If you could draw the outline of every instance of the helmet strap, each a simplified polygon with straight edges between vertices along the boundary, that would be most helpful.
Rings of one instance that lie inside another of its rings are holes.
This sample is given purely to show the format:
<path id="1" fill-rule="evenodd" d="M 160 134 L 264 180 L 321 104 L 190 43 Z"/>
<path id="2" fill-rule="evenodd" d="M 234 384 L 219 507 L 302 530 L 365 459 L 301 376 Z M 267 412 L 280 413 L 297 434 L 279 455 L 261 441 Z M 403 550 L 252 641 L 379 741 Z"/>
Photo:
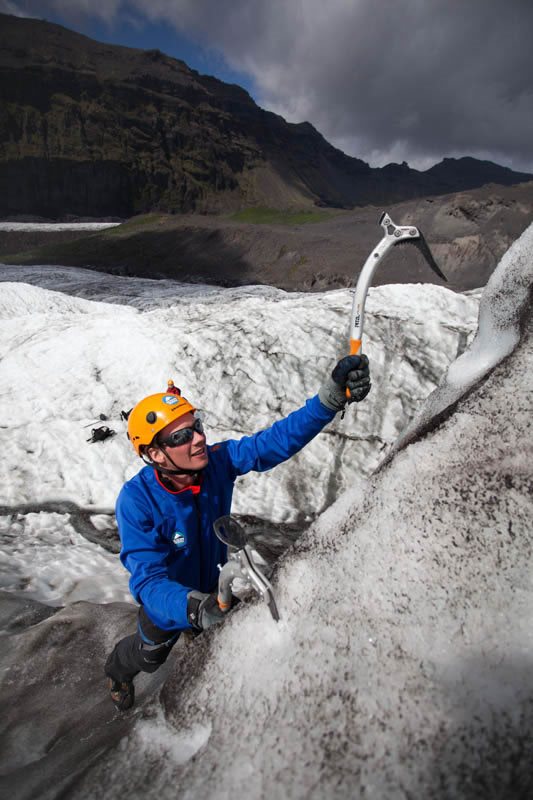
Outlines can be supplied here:
<path id="1" fill-rule="evenodd" d="M 164 475 L 170 475 L 174 476 L 179 475 L 195 475 L 204 470 L 203 467 L 199 469 L 186 469 L 177 465 L 169 454 L 166 448 L 162 445 L 158 445 L 167 458 L 176 469 L 170 469 L 159 465 L 148 458 L 141 454 L 141 458 L 146 465 L 154 467 L 156 470 Z"/>

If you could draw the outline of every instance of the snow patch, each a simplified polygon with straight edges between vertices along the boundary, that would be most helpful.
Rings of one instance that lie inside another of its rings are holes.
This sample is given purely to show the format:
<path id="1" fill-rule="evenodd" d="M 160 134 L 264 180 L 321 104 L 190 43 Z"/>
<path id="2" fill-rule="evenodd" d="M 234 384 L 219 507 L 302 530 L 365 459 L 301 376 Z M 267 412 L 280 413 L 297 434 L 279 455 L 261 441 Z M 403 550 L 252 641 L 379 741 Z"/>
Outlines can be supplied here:
<path id="1" fill-rule="evenodd" d="M 134 730 L 129 739 L 121 741 L 121 749 L 131 749 L 135 752 L 141 753 L 151 759 L 157 758 L 162 765 L 162 769 L 171 771 L 172 767 L 183 765 L 192 759 L 207 743 L 211 734 L 211 725 L 196 724 L 188 728 L 177 731 L 166 719 L 160 707 L 152 718 L 141 718 L 137 723 Z"/>
<path id="2" fill-rule="evenodd" d="M 133 602 L 128 587 L 128 575 L 116 557 L 97 545 L 89 542 L 75 530 L 67 515 L 41 512 L 0 516 L 0 589 L 22 593 L 29 598 L 53 605 L 60 605 L 81 600 L 105 603 L 118 601 Z"/>
<path id="3" fill-rule="evenodd" d="M 430 394 L 419 412 L 402 433 L 387 456 L 386 462 L 399 450 L 415 438 L 417 434 L 440 415 L 455 404 L 463 395 L 487 375 L 498 364 L 511 354 L 520 340 L 522 320 L 529 308 L 533 282 L 533 223 L 522 234 L 505 253 L 491 277 L 483 293 L 480 304 L 478 329 L 470 346 L 449 367 L 440 385 Z"/>
<path id="4" fill-rule="evenodd" d="M 470 348 L 450 366 L 446 378 L 448 385 L 463 391 L 476 383 L 495 366 L 512 352 L 520 340 L 520 323 L 524 308 L 529 304 L 533 279 L 533 223 L 525 230 L 504 255 L 490 278 L 480 302 L 478 330 Z"/>
<path id="5" fill-rule="evenodd" d="M 17 231 L 40 232 L 65 231 L 97 231 L 115 227 L 123 223 L 112 222 L 72 223 L 42 223 L 12 222 L 0 222 L 0 231 Z"/>

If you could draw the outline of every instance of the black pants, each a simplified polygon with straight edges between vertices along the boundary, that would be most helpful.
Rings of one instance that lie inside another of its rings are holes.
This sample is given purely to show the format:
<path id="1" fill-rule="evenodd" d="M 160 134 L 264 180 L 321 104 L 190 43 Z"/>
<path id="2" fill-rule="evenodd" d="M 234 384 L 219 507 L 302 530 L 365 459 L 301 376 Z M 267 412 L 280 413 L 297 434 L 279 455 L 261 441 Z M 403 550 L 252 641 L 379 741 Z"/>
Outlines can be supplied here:
<path id="1" fill-rule="evenodd" d="M 166 631 L 158 628 L 149 618 L 141 605 L 138 615 L 138 625 L 136 633 L 126 637 L 118 642 L 108 657 L 105 664 L 105 671 L 106 675 L 120 682 L 131 681 L 141 671 L 151 673 L 155 672 L 166 660 L 172 648 L 179 638 L 180 631 Z"/>

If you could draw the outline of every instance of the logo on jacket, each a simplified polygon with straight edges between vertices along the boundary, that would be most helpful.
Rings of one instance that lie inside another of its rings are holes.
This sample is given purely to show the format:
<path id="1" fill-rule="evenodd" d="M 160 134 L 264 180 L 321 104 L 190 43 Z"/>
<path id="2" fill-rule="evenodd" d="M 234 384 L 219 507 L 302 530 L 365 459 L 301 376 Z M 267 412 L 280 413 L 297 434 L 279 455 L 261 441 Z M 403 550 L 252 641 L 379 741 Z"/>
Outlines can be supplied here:
<path id="1" fill-rule="evenodd" d="M 184 533 L 177 531 L 173 534 L 172 541 L 176 547 L 181 548 L 185 547 L 186 543 L 186 537 Z"/>

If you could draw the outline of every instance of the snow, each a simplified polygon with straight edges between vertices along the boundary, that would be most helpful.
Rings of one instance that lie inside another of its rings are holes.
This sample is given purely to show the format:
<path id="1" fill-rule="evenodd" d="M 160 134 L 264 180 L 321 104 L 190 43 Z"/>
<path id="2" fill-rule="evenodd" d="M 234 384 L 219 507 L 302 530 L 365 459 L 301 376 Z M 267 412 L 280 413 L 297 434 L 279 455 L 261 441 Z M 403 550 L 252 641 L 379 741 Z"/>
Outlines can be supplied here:
<path id="1" fill-rule="evenodd" d="M 129 748 L 151 753 L 151 757 L 162 761 L 169 760 L 173 764 L 184 764 L 196 755 L 208 742 L 211 732 L 211 725 L 196 725 L 178 732 L 174 727 L 167 722 L 160 709 L 153 718 L 136 727 L 128 742 L 124 742 L 123 746 L 125 750 Z"/>
<path id="2" fill-rule="evenodd" d="M 484 377 L 499 363 L 513 352 L 520 339 L 523 320 L 530 307 L 531 287 L 533 280 L 533 225 L 530 225 L 506 252 L 489 280 L 480 302 L 478 328 L 470 347 L 449 366 L 445 379 L 427 398 L 415 420 L 403 430 L 388 454 L 388 460 L 415 436 L 453 406 L 467 391 Z"/>
<path id="3" fill-rule="evenodd" d="M 447 378 L 447 383 L 462 391 L 477 382 L 491 369 L 514 350 L 520 338 L 520 324 L 523 311 L 529 300 L 533 278 L 533 228 L 531 225 L 519 239 L 506 252 L 491 277 L 485 290 L 480 308 L 478 330 L 472 347 L 449 367 Z"/>
<path id="4" fill-rule="evenodd" d="M 477 299 L 434 287 L 385 287 L 370 291 L 366 346 L 373 370 L 373 391 L 364 405 L 340 419 L 284 471 L 280 467 L 265 477 L 262 497 L 251 480 L 239 483 L 236 506 L 271 518 L 291 518 L 291 506 L 318 518 L 281 562 L 273 579 L 282 620 L 276 625 L 263 602 L 240 606 L 220 627 L 173 651 L 162 688 L 130 714 L 85 728 L 85 756 L 56 762 L 81 736 L 53 702 L 47 713 L 48 733 L 34 723 L 34 744 L 41 784 L 30 770 L 16 777 L 26 787 L 56 784 L 72 798 L 146 796 L 196 798 L 304 798 L 503 797 L 532 795 L 530 753 L 533 710 L 530 675 L 533 650 L 532 473 L 533 322 L 530 305 L 533 225 L 514 246 L 482 298 L 482 319 L 476 341 L 459 366 L 446 369 L 462 353 L 475 328 Z M 49 288 L 21 287 L 8 282 L 1 287 L 7 315 L 0 323 L 0 417 L 16 424 L 0 429 L 6 473 L 0 484 L 10 516 L 20 512 L 31 542 L 55 545 L 59 519 L 50 512 L 39 522 L 20 506 L 31 502 L 68 502 L 88 515 L 94 529 L 108 528 L 107 497 L 137 465 L 122 435 L 100 445 L 85 445 L 81 426 L 103 410 L 118 429 L 117 409 L 173 376 L 193 399 L 201 398 L 213 437 L 257 429 L 314 392 L 344 344 L 351 299 L 349 291 L 306 296 L 259 289 L 188 293 L 142 308 L 93 300 L 94 313 L 86 313 L 86 300 L 58 293 L 58 314 Z M 11 638 L 5 653 L 14 707 L 34 710 L 20 673 L 37 682 L 35 662 L 65 664 L 65 680 L 54 679 L 63 697 L 74 697 L 61 642 L 77 653 L 82 638 L 102 632 L 101 659 L 112 638 L 106 608 L 75 605 Z M 370 474 L 383 456 L 383 443 L 398 434 L 411 418 L 410 438 L 376 474 Z M 79 697 L 86 721 L 102 701 Z M 492 355 L 480 372 L 476 353 Z M 76 292 L 83 292 L 83 273 L 76 273 Z M 416 409 L 441 380 L 426 407 Z M 85 661 L 84 681 L 93 676 Z M 32 302 L 44 312 L 29 313 Z M 76 777 L 66 788 L 65 773 Z"/>
<path id="5" fill-rule="evenodd" d="M 122 223 L 111 222 L 105 223 L 100 222 L 84 223 L 42 223 L 12 222 L 0 222 L 0 231 L 17 231 L 40 232 L 65 231 L 97 231 L 118 226 Z"/>
<path id="6" fill-rule="evenodd" d="M 221 293 L 228 298 L 233 296 L 233 289 L 222 290 L 215 286 L 199 284 L 184 284 L 168 279 L 131 278 L 112 275 L 88 269 L 45 265 L 39 267 L 11 266 L 2 264 L 0 278 L 3 282 L 18 282 L 37 286 L 70 295 L 112 303 L 132 305 L 142 310 L 156 309 L 171 305 L 188 297 L 215 298 L 220 297 Z M 258 287 L 236 290 L 239 297 L 257 293 Z M 261 287 L 261 292 L 275 296 L 278 290 Z"/>
<path id="7" fill-rule="evenodd" d="M 230 798 L 243 792 L 250 798 L 510 797 L 531 795 L 530 749 L 533 709 L 529 676 L 533 651 L 533 574 L 531 570 L 532 468 L 533 321 L 527 291 L 509 297 L 508 327 L 514 329 L 519 318 L 524 339 L 512 354 L 502 348 L 499 363 L 472 392 L 471 373 L 465 376 L 462 399 L 447 420 L 400 452 L 388 466 L 366 480 L 361 478 L 324 512 L 282 561 L 274 582 L 282 619 L 277 625 L 262 602 L 238 610 L 224 624 L 176 656 L 173 671 L 136 726 L 137 733 L 120 754 L 109 754 L 79 785 L 73 797 L 84 797 L 89 787 L 113 797 L 142 796 L 148 770 L 153 764 L 154 744 L 139 748 L 139 737 L 150 740 L 153 711 L 164 712 L 164 730 L 171 726 L 178 741 L 189 731 L 205 730 L 206 740 L 199 755 L 184 763 L 180 749 L 174 762 L 167 747 L 150 773 L 150 791 L 162 798 L 173 797 L 178 785 L 181 798 Z M 516 268 L 528 282 L 530 228 L 515 247 L 508 264 L 508 278 Z M 499 305 L 486 304 L 487 325 L 478 335 L 484 348 L 486 332 L 498 327 L 504 336 L 510 332 L 498 322 Z M 108 784 L 112 770 L 120 774 L 120 784 Z"/>
<path id="8" fill-rule="evenodd" d="M 23 592 L 27 597 L 55 605 L 86 599 L 95 599 L 103 603 L 115 600 L 129 601 L 128 575 L 116 557 L 87 541 L 62 514 L 41 512 L 0 516 L 0 588 L 4 590 Z"/>
<path id="9" fill-rule="evenodd" d="M 120 414 L 143 396 L 165 387 L 170 376 L 203 412 L 210 442 L 240 436 L 264 428 L 314 395 L 346 346 L 351 294 L 348 290 L 314 294 L 290 294 L 267 286 L 228 289 L 108 276 L 76 268 L 0 266 L 0 414 L 6 425 L 0 429 L 3 457 L 0 469 L 0 504 L 10 513 L 24 513 L 23 506 L 70 503 L 77 509 L 111 514 L 121 485 L 142 466 L 127 441 Z M 297 457 L 267 474 L 246 476 L 237 482 L 233 510 L 278 522 L 308 522 L 358 478 L 369 474 L 451 362 L 473 334 L 480 295 L 462 296 L 436 286 L 412 285 L 371 289 L 368 300 L 366 350 L 371 360 L 373 387 L 369 402 L 350 408 Z M 65 599 L 75 590 L 77 598 L 97 601 L 124 600 L 124 585 L 110 572 L 108 589 L 103 588 L 104 579 L 65 588 Z M 41 583 L 32 584 L 32 598 L 60 602 L 59 593 L 46 588 L 54 580 L 47 571 Z M 103 443 L 87 444 L 91 429 L 105 423 L 118 434 Z M 70 550 L 72 514 L 55 519 Z M 85 556 L 87 569 L 99 570 L 99 559 Z M 46 571 L 40 559 L 31 568 Z M 25 533 L 38 546 L 31 527 Z"/>

